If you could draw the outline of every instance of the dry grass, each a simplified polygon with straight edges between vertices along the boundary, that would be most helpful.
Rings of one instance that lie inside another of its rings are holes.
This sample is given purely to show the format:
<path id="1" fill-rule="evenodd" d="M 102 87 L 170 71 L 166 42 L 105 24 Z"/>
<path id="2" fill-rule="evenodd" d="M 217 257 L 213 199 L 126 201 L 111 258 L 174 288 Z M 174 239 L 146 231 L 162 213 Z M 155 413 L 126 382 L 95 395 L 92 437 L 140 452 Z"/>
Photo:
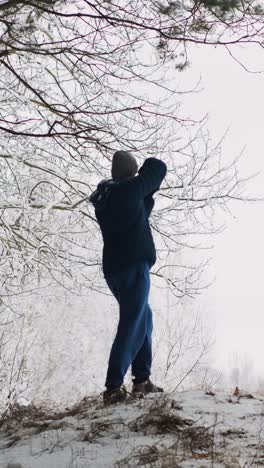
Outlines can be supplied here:
<path id="1" fill-rule="evenodd" d="M 92 443 L 96 442 L 98 438 L 103 437 L 107 433 L 111 433 L 116 436 L 122 431 L 124 431 L 127 427 L 123 420 L 119 419 L 116 419 L 111 421 L 107 421 L 99 422 L 101 421 L 91 423 L 89 431 L 87 431 L 83 434 L 81 439 L 82 441 L 86 441 Z"/>
<path id="2" fill-rule="evenodd" d="M 215 441 L 214 426 L 210 427 L 205 427 L 198 425 L 191 419 L 183 418 L 179 412 L 180 408 L 175 401 L 164 398 L 156 401 L 149 407 L 147 412 L 136 419 L 128 425 L 131 430 L 135 432 L 139 432 L 145 435 L 159 436 L 160 443 L 153 445 L 147 445 L 139 447 L 132 452 L 128 457 L 119 461 L 116 465 L 119 468 L 124 468 L 127 466 L 147 466 L 163 468 L 178 467 L 183 459 L 188 458 L 201 460 L 205 459 L 209 460 L 219 455 L 215 449 Z M 169 446 L 165 446 L 163 442 L 168 435 L 172 435 L 172 441 Z"/>
<path id="3" fill-rule="evenodd" d="M 2 439 L 6 441 L 2 446 L 2 448 L 8 448 L 16 444 L 24 436 L 26 437 L 48 431 L 61 429 L 65 424 L 64 419 L 68 417 L 77 417 L 81 418 L 86 417 L 98 401 L 98 398 L 85 398 L 79 403 L 62 411 L 51 410 L 44 407 L 38 407 L 34 405 L 24 406 L 17 404 L 10 406 L 0 420 L 0 434 L 2 434 Z"/>

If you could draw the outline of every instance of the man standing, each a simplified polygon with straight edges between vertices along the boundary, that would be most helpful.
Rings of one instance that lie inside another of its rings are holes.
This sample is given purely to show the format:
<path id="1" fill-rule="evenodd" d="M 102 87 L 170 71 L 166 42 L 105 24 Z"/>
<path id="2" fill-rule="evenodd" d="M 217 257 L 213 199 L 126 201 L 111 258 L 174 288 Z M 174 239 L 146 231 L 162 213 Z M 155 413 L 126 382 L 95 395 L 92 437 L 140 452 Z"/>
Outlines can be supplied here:
<path id="1" fill-rule="evenodd" d="M 109 404 L 126 400 L 126 390 L 122 383 L 130 364 L 132 368 L 133 384 L 132 393 L 139 393 L 162 392 L 163 390 L 152 383 L 150 379 L 152 356 L 152 312 L 148 303 L 150 284 L 150 269 L 156 261 L 156 252 L 148 219 L 154 206 L 153 194 L 159 189 L 160 185 L 166 174 L 166 166 L 164 162 L 152 157 L 146 159 L 139 171 L 136 160 L 131 153 L 124 151 L 118 151 L 113 155 L 112 166 L 112 179 L 100 182 L 95 192 L 89 197 L 95 208 L 95 212 L 102 234 L 104 243 L 103 252 L 103 273 L 109 287 L 119 304 L 119 322 L 116 335 L 111 350 L 106 380 L 106 389 L 104 393 L 104 403 Z"/>

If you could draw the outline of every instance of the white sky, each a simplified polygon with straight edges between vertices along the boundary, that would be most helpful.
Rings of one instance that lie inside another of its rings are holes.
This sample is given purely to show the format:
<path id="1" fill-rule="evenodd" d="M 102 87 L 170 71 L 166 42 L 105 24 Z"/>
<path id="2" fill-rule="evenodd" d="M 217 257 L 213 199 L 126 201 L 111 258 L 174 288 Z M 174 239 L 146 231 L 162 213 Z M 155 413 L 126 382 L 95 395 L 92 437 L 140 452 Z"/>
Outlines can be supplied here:
<path id="1" fill-rule="evenodd" d="M 258 375 L 264 375 L 263 342 L 264 328 L 264 224 L 263 220 L 264 203 L 259 202 L 255 204 L 235 204 L 232 209 L 233 218 L 229 217 L 227 231 L 217 237 L 213 257 L 212 273 L 216 275 L 216 282 L 203 296 L 200 300 L 199 308 L 203 306 L 215 325 L 215 335 L 216 339 L 215 354 L 218 365 L 226 368 L 235 353 L 241 356 L 241 361 L 246 354 L 251 359 Z M 187 98 L 187 108 L 197 112 L 197 116 L 209 112 L 210 116 L 209 126 L 211 134 L 220 137 L 229 126 L 230 130 L 223 149 L 224 155 L 234 157 L 246 145 L 245 155 L 241 164 L 242 175 L 248 175 L 259 170 L 263 171 L 249 186 L 248 193 L 264 197 L 263 118 L 264 108 L 264 73 L 248 73 L 230 57 L 224 49 L 203 46 L 194 49 L 190 56 L 191 66 L 189 71 L 182 73 L 181 84 L 190 83 L 201 75 L 204 83 L 204 90 L 201 94 Z M 259 48 L 249 46 L 243 50 L 237 51 L 245 64 L 252 70 L 264 70 L 264 52 Z"/>

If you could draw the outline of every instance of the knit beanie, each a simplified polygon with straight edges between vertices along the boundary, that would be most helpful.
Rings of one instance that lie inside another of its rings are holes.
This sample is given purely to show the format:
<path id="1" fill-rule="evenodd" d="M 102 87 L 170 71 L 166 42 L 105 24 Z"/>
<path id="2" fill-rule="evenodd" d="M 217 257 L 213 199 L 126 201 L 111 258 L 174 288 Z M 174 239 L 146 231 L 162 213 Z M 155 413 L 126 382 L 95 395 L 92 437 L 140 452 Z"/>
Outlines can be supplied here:
<path id="1" fill-rule="evenodd" d="M 129 152 L 121 150 L 114 153 L 112 161 L 112 177 L 113 179 L 118 178 L 125 178 L 134 177 L 138 171 L 138 167 L 137 162 L 134 156 Z"/>

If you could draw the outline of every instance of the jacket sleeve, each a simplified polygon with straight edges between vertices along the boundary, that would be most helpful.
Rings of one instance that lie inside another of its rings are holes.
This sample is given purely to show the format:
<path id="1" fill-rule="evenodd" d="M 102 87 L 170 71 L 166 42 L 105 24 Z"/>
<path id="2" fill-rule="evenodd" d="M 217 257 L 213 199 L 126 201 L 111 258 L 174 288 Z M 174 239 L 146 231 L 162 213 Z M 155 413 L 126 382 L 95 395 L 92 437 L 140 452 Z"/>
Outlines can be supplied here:
<path id="1" fill-rule="evenodd" d="M 141 197 L 145 199 L 148 195 L 152 194 L 158 190 L 162 181 L 165 177 L 167 170 L 166 164 L 162 161 L 156 158 L 150 157 L 145 160 L 142 166 L 139 170 L 139 175 L 130 180 L 133 188 L 136 192 L 137 196 Z"/>
<path id="2" fill-rule="evenodd" d="M 148 217 L 149 217 L 151 213 L 154 206 L 155 201 L 154 201 L 153 197 L 153 193 L 152 193 L 148 195 L 144 198 L 144 202 Z"/>

